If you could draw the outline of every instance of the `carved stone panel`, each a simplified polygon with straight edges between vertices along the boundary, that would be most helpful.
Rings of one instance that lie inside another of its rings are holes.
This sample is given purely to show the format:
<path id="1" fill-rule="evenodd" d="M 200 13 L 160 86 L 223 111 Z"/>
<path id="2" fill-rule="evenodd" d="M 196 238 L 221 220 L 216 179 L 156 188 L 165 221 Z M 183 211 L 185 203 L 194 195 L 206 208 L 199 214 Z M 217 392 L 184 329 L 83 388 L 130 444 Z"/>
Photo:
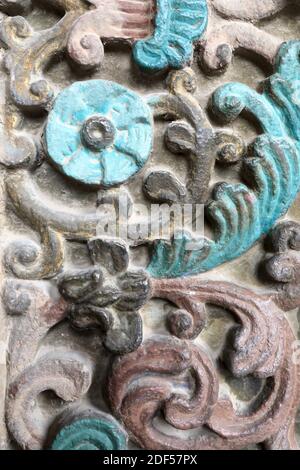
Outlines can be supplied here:
<path id="1" fill-rule="evenodd" d="M 0 449 L 105 450 L 143 449 L 168 450 L 298 449 L 300 443 L 298 410 L 300 406 L 300 128 L 300 2 L 296 0 L 54 0 L 3 0 L 0 5 L 0 92 L 1 100 L 0 205 L 1 289 L 0 330 Z"/>

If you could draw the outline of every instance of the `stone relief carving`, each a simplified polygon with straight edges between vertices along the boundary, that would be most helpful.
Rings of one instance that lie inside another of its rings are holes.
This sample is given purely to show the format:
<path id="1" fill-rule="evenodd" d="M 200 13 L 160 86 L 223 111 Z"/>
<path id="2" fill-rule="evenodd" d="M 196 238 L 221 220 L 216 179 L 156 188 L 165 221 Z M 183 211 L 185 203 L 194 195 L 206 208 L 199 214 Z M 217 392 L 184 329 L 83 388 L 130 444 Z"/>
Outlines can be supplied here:
<path id="1" fill-rule="evenodd" d="M 298 331 L 291 319 L 300 305 L 300 218 L 299 211 L 300 167 L 299 118 L 300 41 L 294 27 L 285 38 L 273 32 L 272 22 L 292 13 L 300 15 L 298 0 L 237 1 L 219 0 L 119 0 L 109 1 L 53 0 L 46 4 L 7 0 L 1 3 L 0 37 L 3 55 L 3 143 L 0 157 L 3 199 L 0 209 L 3 221 L 2 248 L 2 314 L 9 326 L 5 346 L 6 361 L 5 430 L 0 432 L 2 448 L 70 450 L 118 450 L 130 448 L 181 450 L 265 448 L 270 449 L 297 449 L 297 414 L 300 399 L 299 364 L 295 358 Z M 137 208 L 142 202 L 146 208 L 164 206 L 171 214 L 168 238 L 161 232 L 151 233 L 147 214 Z M 193 226 L 183 230 L 172 211 L 192 208 L 191 221 L 195 223 L 194 207 L 202 205 L 205 211 L 204 228 L 200 235 Z M 256 80 L 246 79 L 234 60 L 252 64 Z M 252 277 L 243 271 L 243 262 L 252 266 Z M 126 77 L 120 73 L 119 62 L 126 71 Z M 228 83 L 227 74 L 236 78 Z"/>

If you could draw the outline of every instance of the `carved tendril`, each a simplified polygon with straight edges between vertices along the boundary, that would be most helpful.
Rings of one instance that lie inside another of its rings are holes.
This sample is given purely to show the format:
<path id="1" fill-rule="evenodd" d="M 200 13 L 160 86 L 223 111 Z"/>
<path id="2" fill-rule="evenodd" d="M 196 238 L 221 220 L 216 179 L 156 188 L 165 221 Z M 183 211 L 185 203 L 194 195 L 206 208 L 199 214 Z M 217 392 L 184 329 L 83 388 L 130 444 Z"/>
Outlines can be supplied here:
<path id="1" fill-rule="evenodd" d="M 43 71 L 55 55 L 66 47 L 67 37 L 67 32 L 79 13 L 72 11 L 67 13 L 56 25 L 49 29 L 38 32 L 34 32 L 27 21 L 23 17 L 19 16 L 4 19 L 0 26 L 0 39 L 8 46 L 9 51 L 6 57 L 6 65 L 10 72 L 10 91 L 13 99 L 19 107 L 31 110 L 38 111 L 48 108 L 54 95 L 53 87 L 50 84 L 43 76 Z"/>
<path id="2" fill-rule="evenodd" d="M 241 53 L 246 52 L 252 52 L 264 59 L 269 64 L 273 65 L 278 51 L 283 40 L 261 30 L 252 24 L 241 22 L 231 22 L 220 27 L 216 32 L 215 28 L 212 33 L 203 42 L 203 53 L 202 60 L 206 69 L 212 72 L 223 72 L 231 62 L 233 57 L 233 52 Z"/>
<path id="3" fill-rule="evenodd" d="M 35 401 L 41 393 L 48 390 L 52 390 L 62 399 L 67 402 L 75 401 L 86 393 L 91 383 L 91 367 L 87 359 L 80 360 L 75 357 L 65 355 L 61 356 L 51 356 L 50 354 L 41 358 L 33 365 L 24 370 L 10 385 L 8 390 L 6 414 L 8 427 L 10 432 L 16 441 L 22 448 L 29 449 L 39 449 L 43 446 L 46 436 L 45 431 L 37 426 L 37 422 L 33 408 Z"/>
<path id="4" fill-rule="evenodd" d="M 235 376 L 245 376 L 250 373 L 260 377 L 268 377 L 274 373 L 283 359 L 285 351 L 286 334 L 283 320 L 280 312 L 269 299 L 256 295 L 250 291 L 228 283 L 206 282 L 196 278 L 173 280 L 151 280 L 152 296 L 167 299 L 174 303 L 179 308 L 171 312 L 168 318 L 169 327 L 172 333 L 180 338 L 193 339 L 197 337 L 205 325 L 206 317 L 205 305 L 210 304 L 219 306 L 229 310 L 237 320 L 240 326 L 235 329 L 232 333 L 230 345 L 227 350 L 225 357 L 227 365 Z"/>
<path id="5" fill-rule="evenodd" d="M 265 261 L 265 270 L 271 280 L 276 282 L 278 286 L 277 293 L 273 295 L 273 299 L 279 306 L 283 310 L 288 311 L 300 306 L 300 224 L 290 221 L 284 221 L 276 226 L 269 235 L 269 245 L 274 255 L 268 256 Z"/>
<path id="6" fill-rule="evenodd" d="M 15 240 L 8 246 L 6 256 L 6 265 L 17 277 L 29 279 L 53 278 L 61 269 L 64 259 L 64 239 L 75 240 L 84 240 L 95 235 L 98 222 L 101 216 L 95 209 L 84 213 L 71 211 L 66 207 L 62 207 L 58 210 L 57 205 L 49 203 L 42 197 L 41 192 L 28 172 L 20 170 L 6 176 L 6 187 L 9 198 L 17 214 L 40 234 L 40 245 L 30 240 Z"/>
<path id="7" fill-rule="evenodd" d="M 153 109 L 154 116 L 158 119 L 163 118 L 168 120 L 177 119 L 169 124 L 165 133 L 165 143 L 172 153 L 185 155 L 189 164 L 189 174 L 185 185 L 169 172 L 164 171 L 152 172 L 145 177 L 144 184 L 144 191 L 150 199 L 162 202 L 183 202 L 204 203 L 207 199 L 211 174 L 216 158 L 226 163 L 233 163 L 244 155 L 244 145 L 240 138 L 226 131 L 214 131 L 211 126 L 194 95 L 196 89 L 195 76 L 191 69 L 187 68 L 179 72 L 171 73 L 168 79 L 169 93 L 148 96 L 148 103 Z"/>
<path id="8" fill-rule="evenodd" d="M 71 408 L 62 413 L 51 427 L 48 440 L 52 441 L 50 445 L 51 450 L 123 450 L 127 448 L 127 435 L 118 422 L 110 415 L 90 408 L 78 412 L 75 408 Z"/>
<path id="9" fill-rule="evenodd" d="M 10 380 L 23 371 L 29 364 L 33 362 L 40 344 L 46 335 L 49 329 L 64 319 L 66 315 L 67 302 L 61 297 L 56 289 L 48 282 L 37 281 L 36 282 L 11 279 L 7 279 L 5 283 L 2 294 L 2 298 L 7 313 L 13 317 L 11 333 L 8 348 L 8 366 Z"/>
<path id="10" fill-rule="evenodd" d="M 86 68 L 92 68 L 101 64 L 104 57 L 104 48 L 101 39 L 120 39 L 132 42 L 137 39 L 149 36 L 152 28 L 151 21 L 153 13 L 152 0 L 147 0 L 143 2 L 139 0 L 134 2 L 126 0 L 115 0 L 108 2 L 101 0 L 90 0 L 95 8 L 81 16 L 74 24 L 71 29 L 68 39 L 68 52 L 71 58 L 78 64 Z"/>
<path id="11" fill-rule="evenodd" d="M 274 65 L 276 56 L 283 39 L 267 33 L 249 22 L 258 22 L 263 19 L 274 15 L 289 5 L 293 4 L 297 4 L 297 0 L 264 0 L 263 2 L 259 0 L 254 0 L 250 2 L 246 0 L 235 0 L 231 1 L 221 0 L 212 0 L 212 6 L 219 15 L 227 20 L 218 28 L 213 27 L 208 32 L 205 39 L 202 41 L 203 53 L 202 61 L 206 69 L 212 72 L 223 72 L 231 62 L 234 53 L 241 53 L 250 52 L 262 58 L 270 65 Z M 231 21 L 233 20 L 242 20 L 240 21 Z"/>

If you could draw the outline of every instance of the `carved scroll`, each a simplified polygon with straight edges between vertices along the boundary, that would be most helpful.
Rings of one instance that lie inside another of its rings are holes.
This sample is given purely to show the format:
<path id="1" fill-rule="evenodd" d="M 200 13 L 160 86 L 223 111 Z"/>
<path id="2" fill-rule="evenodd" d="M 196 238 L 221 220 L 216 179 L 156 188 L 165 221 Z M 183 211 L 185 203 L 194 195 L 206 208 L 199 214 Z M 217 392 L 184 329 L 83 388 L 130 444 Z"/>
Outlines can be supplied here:
<path id="1" fill-rule="evenodd" d="M 63 400 L 69 402 L 79 399 L 89 388 L 91 381 L 91 369 L 87 360 L 81 361 L 74 357 L 49 355 L 42 358 L 35 364 L 28 368 L 10 384 L 8 391 L 7 406 L 7 422 L 9 430 L 15 439 L 22 448 L 33 449 L 40 449 L 43 445 L 44 441 L 47 434 L 37 427 L 32 411 L 32 406 L 34 402 L 43 391 L 52 390 Z"/>
<path id="2" fill-rule="evenodd" d="M 13 324 L 8 347 L 9 369 L 10 380 L 26 368 L 34 361 L 37 352 L 40 344 L 50 328 L 64 319 L 66 315 L 67 302 L 61 298 L 55 288 L 42 282 L 32 282 L 10 279 L 4 284 L 2 296 L 7 313 L 13 317 Z"/>
<path id="3" fill-rule="evenodd" d="M 182 449 L 186 450 L 223 449 L 240 449 L 251 443 L 271 439 L 286 422 L 287 432 L 281 442 L 284 448 L 294 446 L 295 442 L 289 417 L 295 415 L 299 400 L 297 388 L 297 368 L 292 362 L 288 345 L 282 364 L 276 363 L 276 372 L 267 381 L 256 408 L 245 416 L 239 415 L 229 400 L 220 399 L 215 402 L 216 396 L 212 390 L 207 394 L 207 372 L 213 366 L 208 364 L 202 351 L 189 343 L 165 337 L 155 337 L 145 342 L 137 351 L 114 361 L 108 383 L 109 402 L 113 411 L 124 423 L 133 436 L 136 442 L 144 448 L 169 450 Z M 198 429 L 196 436 L 179 437 L 168 434 L 158 426 L 156 419 L 161 411 L 165 420 L 176 429 Z M 189 372 L 195 381 L 187 393 L 186 387 L 174 389 L 175 384 L 182 383 Z M 214 433 L 208 434 L 200 428 L 205 423 Z M 210 377 L 210 387 L 216 387 L 214 379 Z M 288 335 L 290 340 L 289 327 L 286 325 Z"/>
<path id="4" fill-rule="evenodd" d="M 79 14 L 75 12 L 68 12 L 53 28 L 39 32 L 34 32 L 30 26 L 24 18 L 19 16 L 5 19 L 1 25 L 0 30 L 0 39 L 8 46 L 10 50 L 6 58 L 6 64 L 10 74 L 10 91 L 14 100 L 20 107 L 32 110 L 40 110 L 48 107 L 54 95 L 52 87 L 43 76 L 42 73 L 52 57 L 65 48 L 68 29 Z"/>
<path id="5" fill-rule="evenodd" d="M 111 415 L 92 409 L 88 409 L 78 412 L 75 407 L 64 412 L 55 422 L 51 428 L 49 437 L 52 441 L 50 445 L 51 450 L 122 450 L 127 449 L 127 434 L 118 423 Z"/>
<path id="6" fill-rule="evenodd" d="M 277 293 L 273 295 L 274 300 L 282 310 L 289 311 L 300 306 L 300 302 L 300 226 L 297 222 L 285 221 L 278 224 L 269 235 L 269 244 L 272 251 L 273 255 L 266 257 L 265 264 L 265 271 L 270 279 L 276 282 L 278 286 Z"/>
<path id="7" fill-rule="evenodd" d="M 152 28 L 151 23 L 154 8 L 152 0 L 140 1 L 114 0 L 108 3 L 104 0 L 94 0 L 90 2 L 97 8 L 82 15 L 74 24 L 70 32 L 68 40 L 68 51 L 72 59 L 78 64 L 85 67 L 94 67 L 100 65 L 104 57 L 104 49 L 100 38 L 111 39 L 120 39 L 132 41 L 149 36 Z"/>
<path id="8" fill-rule="evenodd" d="M 201 331 L 206 321 L 205 304 L 217 305 L 229 311 L 238 321 L 241 327 L 236 329 L 226 355 L 227 364 L 235 376 L 245 376 L 249 374 L 254 374 L 260 377 L 267 377 L 273 374 L 284 358 L 287 338 L 286 333 L 286 326 L 282 314 L 270 298 L 257 295 L 251 291 L 229 283 L 202 281 L 196 278 L 177 280 L 151 280 L 152 296 L 167 299 L 174 303 L 179 309 L 171 313 L 168 320 L 172 333 L 181 338 L 196 338 Z"/>

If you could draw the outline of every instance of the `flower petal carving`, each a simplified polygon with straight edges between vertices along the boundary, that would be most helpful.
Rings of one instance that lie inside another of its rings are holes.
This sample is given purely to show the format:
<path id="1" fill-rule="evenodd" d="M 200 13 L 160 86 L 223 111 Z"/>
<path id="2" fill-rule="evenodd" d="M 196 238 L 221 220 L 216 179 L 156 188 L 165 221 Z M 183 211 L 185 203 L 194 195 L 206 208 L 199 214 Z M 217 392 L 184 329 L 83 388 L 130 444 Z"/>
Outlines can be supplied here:
<path id="1" fill-rule="evenodd" d="M 164 171 L 153 171 L 147 175 L 144 181 L 143 185 L 143 189 L 145 193 L 149 199 L 155 202 L 179 202 L 186 197 L 186 189 L 184 185 L 174 176 L 170 172 Z"/>
<path id="2" fill-rule="evenodd" d="M 107 269 L 112 275 L 123 272 L 127 269 L 129 262 L 129 256 L 126 244 L 120 239 L 108 239 L 96 237 L 88 241 L 88 246 L 91 258 L 94 264 L 99 264 Z"/>

